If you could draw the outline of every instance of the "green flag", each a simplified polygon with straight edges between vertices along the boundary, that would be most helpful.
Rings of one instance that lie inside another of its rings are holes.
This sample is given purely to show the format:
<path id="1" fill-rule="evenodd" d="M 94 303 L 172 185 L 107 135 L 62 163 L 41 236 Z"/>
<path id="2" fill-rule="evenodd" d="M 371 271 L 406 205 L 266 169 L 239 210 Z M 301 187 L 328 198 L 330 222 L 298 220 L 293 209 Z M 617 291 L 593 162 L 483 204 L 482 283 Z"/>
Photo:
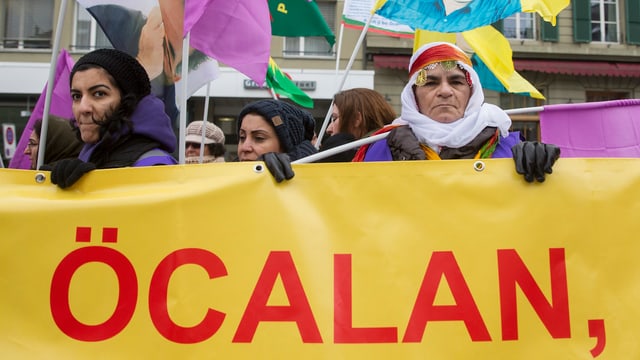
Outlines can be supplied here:
<path id="1" fill-rule="evenodd" d="M 313 100 L 299 88 L 296 85 L 279 67 L 272 58 L 270 58 L 266 76 L 266 82 L 268 87 L 277 94 L 287 97 L 297 104 L 309 108 L 314 108 Z"/>
<path id="2" fill-rule="evenodd" d="M 332 47 L 335 42 L 335 36 L 322 15 L 315 0 L 268 0 L 271 17 L 272 35 L 280 36 L 293 37 L 324 36 Z"/>

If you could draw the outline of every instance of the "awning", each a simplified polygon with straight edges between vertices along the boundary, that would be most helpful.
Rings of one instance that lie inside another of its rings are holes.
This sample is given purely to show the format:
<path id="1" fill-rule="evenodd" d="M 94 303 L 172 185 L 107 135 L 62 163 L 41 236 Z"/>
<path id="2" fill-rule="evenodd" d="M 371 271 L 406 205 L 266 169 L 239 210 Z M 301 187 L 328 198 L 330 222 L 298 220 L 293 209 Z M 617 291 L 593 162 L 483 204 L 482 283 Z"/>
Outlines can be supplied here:
<path id="1" fill-rule="evenodd" d="M 593 61 L 573 61 L 551 60 L 536 60 L 514 59 L 514 66 L 517 71 L 532 71 L 553 74 L 562 74 L 578 76 L 601 76 L 624 77 L 633 77 L 640 78 L 640 63 L 603 62 Z M 409 55 L 374 55 L 373 59 L 374 67 L 379 68 L 400 69 L 407 70 L 410 59 Z"/>
<path id="2" fill-rule="evenodd" d="M 548 60 L 534 60 L 514 59 L 514 66 L 517 71 L 532 71 L 555 74 L 562 74 L 578 76 L 600 76 L 623 77 L 636 77 L 640 78 L 640 63 L 603 62 L 587 61 L 570 61 Z"/>

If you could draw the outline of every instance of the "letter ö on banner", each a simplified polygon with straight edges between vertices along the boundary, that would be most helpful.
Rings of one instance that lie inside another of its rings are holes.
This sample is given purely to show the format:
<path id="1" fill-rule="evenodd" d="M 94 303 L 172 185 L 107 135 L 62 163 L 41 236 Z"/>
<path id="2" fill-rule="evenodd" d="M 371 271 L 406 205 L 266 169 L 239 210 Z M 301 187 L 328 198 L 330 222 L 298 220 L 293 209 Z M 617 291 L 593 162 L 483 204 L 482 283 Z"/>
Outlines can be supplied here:
<path id="1" fill-rule="evenodd" d="M 108 339 L 116 335 L 126 327 L 134 314 L 138 293 L 136 273 L 131 263 L 123 254 L 111 248 L 98 246 L 92 246 L 75 250 L 62 259 L 55 271 L 51 282 L 50 299 L 50 306 L 53 319 L 61 331 L 70 337 L 82 341 L 99 341 Z M 69 305 L 69 290 L 71 281 L 74 274 L 80 267 L 91 262 L 101 262 L 112 268 L 118 279 L 119 293 L 117 306 L 110 318 L 100 324 L 94 325 L 86 325 L 74 317 Z"/>

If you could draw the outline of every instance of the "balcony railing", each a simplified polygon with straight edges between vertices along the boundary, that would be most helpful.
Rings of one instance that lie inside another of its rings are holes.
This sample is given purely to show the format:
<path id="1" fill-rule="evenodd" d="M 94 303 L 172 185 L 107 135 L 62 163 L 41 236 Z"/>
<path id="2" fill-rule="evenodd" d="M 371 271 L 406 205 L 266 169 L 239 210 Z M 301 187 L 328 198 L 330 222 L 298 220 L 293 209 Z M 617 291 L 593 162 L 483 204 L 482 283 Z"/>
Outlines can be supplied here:
<path id="1" fill-rule="evenodd" d="M 20 49 L 18 50 L 27 49 L 50 49 L 52 46 L 50 38 L 27 37 L 17 38 L 3 37 L 5 38 L 0 38 L 0 48 L 5 49 Z"/>

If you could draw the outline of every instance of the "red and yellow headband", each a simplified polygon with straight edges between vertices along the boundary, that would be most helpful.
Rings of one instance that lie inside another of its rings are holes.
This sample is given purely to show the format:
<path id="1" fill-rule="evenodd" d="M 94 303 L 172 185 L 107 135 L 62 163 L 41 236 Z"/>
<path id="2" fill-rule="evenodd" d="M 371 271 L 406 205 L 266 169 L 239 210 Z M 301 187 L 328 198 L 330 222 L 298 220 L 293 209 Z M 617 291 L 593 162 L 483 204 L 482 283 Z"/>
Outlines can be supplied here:
<path id="1" fill-rule="evenodd" d="M 473 66 L 468 56 L 452 47 L 444 44 L 434 46 L 426 50 L 421 54 L 418 57 L 413 63 L 409 72 L 409 78 L 416 72 L 428 65 L 439 62 L 448 61 L 459 61 L 468 65 Z"/>

